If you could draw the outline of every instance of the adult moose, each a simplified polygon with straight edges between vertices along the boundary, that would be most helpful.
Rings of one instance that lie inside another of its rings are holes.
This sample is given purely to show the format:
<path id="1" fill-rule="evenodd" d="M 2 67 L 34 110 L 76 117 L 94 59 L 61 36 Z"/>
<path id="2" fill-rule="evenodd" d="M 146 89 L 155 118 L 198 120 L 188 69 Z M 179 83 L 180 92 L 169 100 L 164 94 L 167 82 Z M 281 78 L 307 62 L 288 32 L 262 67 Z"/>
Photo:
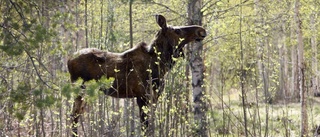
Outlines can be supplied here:
<path id="1" fill-rule="evenodd" d="M 156 15 L 156 22 L 161 28 L 157 33 L 153 41 L 148 45 L 143 42 L 137 45 L 137 46 L 122 53 L 114 53 L 97 49 L 84 49 L 80 51 L 78 56 L 68 61 L 68 67 L 72 82 L 76 81 L 79 77 L 83 79 L 83 83 L 92 79 L 99 80 L 104 74 L 107 78 L 112 77 L 114 78 L 113 84 L 110 88 L 103 90 L 106 95 L 118 98 L 132 98 L 136 97 L 140 112 L 140 119 L 145 128 L 147 128 L 149 124 L 147 118 L 147 114 L 141 109 L 149 104 L 151 102 L 156 102 L 162 91 L 164 84 L 164 75 L 172 68 L 175 63 L 174 58 L 183 57 L 183 49 L 184 45 L 190 42 L 203 40 L 207 35 L 205 30 L 203 27 L 194 25 L 190 26 L 168 26 L 165 17 L 161 15 Z M 83 112 L 85 104 L 83 98 L 80 94 L 75 100 L 73 108 L 73 125 L 72 129 L 75 136 L 77 133 L 77 125 L 79 117 Z"/>

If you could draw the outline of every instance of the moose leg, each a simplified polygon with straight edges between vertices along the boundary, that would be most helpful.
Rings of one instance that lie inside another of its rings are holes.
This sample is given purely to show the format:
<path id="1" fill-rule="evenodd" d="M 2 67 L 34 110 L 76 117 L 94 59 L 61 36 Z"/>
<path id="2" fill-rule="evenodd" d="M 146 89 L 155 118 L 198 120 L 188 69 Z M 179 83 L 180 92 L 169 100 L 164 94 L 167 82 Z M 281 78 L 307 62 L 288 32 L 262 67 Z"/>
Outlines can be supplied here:
<path id="1" fill-rule="evenodd" d="M 84 111 L 84 110 L 86 103 L 81 95 L 80 95 L 76 98 L 75 98 L 73 106 L 73 110 L 71 115 L 72 133 L 73 131 L 72 135 L 73 137 L 77 137 L 78 135 L 77 130 L 79 119 L 82 113 L 83 115 Z"/>
<path id="2" fill-rule="evenodd" d="M 142 130 L 144 131 L 148 128 L 149 122 L 148 124 L 147 114 L 143 111 L 143 107 L 147 107 L 147 100 L 145 98 L 141 97 L 137 97 L 137 103 L 139 107 L 140 118 L 141 126 Z"/>

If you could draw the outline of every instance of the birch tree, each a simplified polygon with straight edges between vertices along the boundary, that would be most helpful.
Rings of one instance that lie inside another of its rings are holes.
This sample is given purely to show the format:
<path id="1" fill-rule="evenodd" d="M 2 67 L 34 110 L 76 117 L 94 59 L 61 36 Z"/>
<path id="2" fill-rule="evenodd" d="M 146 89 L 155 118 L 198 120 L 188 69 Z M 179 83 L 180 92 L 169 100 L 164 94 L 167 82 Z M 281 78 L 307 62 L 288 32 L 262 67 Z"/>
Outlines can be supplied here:
<path id="1" fill-rule="evenodd" d="M 190 57 L 189 64 L 191 69 L 193 94 L 194 112 L 195 129 L 194 132 L 197 136 L 204 137 L 208 136 L 207 133 L 207 127 L 206 116 L 205 114 L 207 110 L 207 108 L 206 104 L 204 100 L 205 91 L 204 84 L 204 63 L 202 57 L 201 57 L 203 49 L 203 44 L 199 42 L 196 42 L 191 45 L 190 46 Z M 201 12 L 202 0 L 189 0 L 188 3 L 188 18 L 189 20 L 188 25 L 202 25 L 202 14 Z"/>

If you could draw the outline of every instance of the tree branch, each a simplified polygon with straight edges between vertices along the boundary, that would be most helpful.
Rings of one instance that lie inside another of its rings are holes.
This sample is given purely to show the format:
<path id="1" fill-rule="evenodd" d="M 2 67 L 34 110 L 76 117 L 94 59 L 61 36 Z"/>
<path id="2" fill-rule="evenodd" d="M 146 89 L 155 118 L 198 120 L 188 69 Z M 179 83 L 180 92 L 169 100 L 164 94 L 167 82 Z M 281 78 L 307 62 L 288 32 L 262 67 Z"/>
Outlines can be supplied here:
<path id="1" fill-rule="evenodd" d="M 48 85 L 48 83 L 42 79 L 41 75 L 40 75 L 39 71 L 36 66 L 33 59 L 35 59 L 35 58 L 31 56 L 31 55 L 25 47 L 23 47 L 23 49 L 26 53 L 30 59 L 34 68 L 35 68 L 35 71 L 38 77 L 42 82 L 43 83 L 48 87 L 51 89 L 56 90 L 58 89 L 54 89 L 52 86 Z M 9 33 L 18 44 L 19 40 L 11 31 L 8 31 Z M 22 36 L 27 39 L 27 36 L 23 33 L 22 33 L 17 30 L 21 35 Z M 2 25 L 0 26 L 3 28 L 8 29 L 8 28 Z M 42 63 L 37 60 L 40 63 L 38 64 L 42 64 L 42 66 L 44 66 L 43 63 Z M 52 75 L 46 68 L 45 69 Z M 28 45 L 27 43 L 24 44 Z"/>
<path id="2" fill-rule="evenodd" d="M 222 10 L 209 12 L 207 14 L 203 15 L 204 17 L 214 13 L 218 13 L 218 14 L 222 13 L 226 13 L 231 10 L 237 7 L 241 6 L 245 3 L 249 1 L 250 0 L 246 0 L 241 3 L 237 4 L 232 7 Z M 212 6 L 214 5 L 209 5 Z"/>
<path id="3" fill-rule="evenodd" d="M 19 15 L 20 16 L 23 22 L 24 25 L 28 24 L 26 23 L 24 15 L 21 13 L 21 7 L 15 3 L 12 0 L 10 0 L 10 3 L 13 5 L 14 8 L 16 10 Z M 18 8 L 20 8 L 18 9 Z M 20 9 L 20 10 L 19 10 Z"/>
<path id="4" fill-rule="evenodd" d="M 149 2 L 152 4 L 159 5 L 157 6 L 163 7 L 170 11 L 171 12 L 176 14 L 180 16 L 181 17 L 186 18 L 186 15 L 182 14 L 181 14 L 178 12 L 165 5 L 161 3 L 158 3 L 154 1 Z"/>
<path id="5" fill-rule="evenodd" d="M 202 9 L 205 7 L 207 8 L 201 12 L 203 12 L 208 11 L 206 10 L 211 9 L 211 7 L 217 4 L 217 3 L 222 1 L 223 0 L 219 0 L 213 3 L 208 6 L 207 5 L 212 1 L 209 1 L 202 6 Z M 206 6 L 207 6 L 208 7 L 206 7 Z"/>

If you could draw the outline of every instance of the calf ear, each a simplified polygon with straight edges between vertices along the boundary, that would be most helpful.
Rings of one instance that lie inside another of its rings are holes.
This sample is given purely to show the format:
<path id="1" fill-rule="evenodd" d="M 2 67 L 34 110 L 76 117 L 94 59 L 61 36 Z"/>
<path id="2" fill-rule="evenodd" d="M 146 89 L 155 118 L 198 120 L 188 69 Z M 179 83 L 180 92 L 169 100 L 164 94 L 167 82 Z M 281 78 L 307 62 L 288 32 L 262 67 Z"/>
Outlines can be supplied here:
<path id="1" fill-rule="evenodd" d="M 161 28 L 167 28 L 167 25 L 165 17 L 161 15 L 156 15 L 155 18 L 156 16 L 156 21 Z"/>

